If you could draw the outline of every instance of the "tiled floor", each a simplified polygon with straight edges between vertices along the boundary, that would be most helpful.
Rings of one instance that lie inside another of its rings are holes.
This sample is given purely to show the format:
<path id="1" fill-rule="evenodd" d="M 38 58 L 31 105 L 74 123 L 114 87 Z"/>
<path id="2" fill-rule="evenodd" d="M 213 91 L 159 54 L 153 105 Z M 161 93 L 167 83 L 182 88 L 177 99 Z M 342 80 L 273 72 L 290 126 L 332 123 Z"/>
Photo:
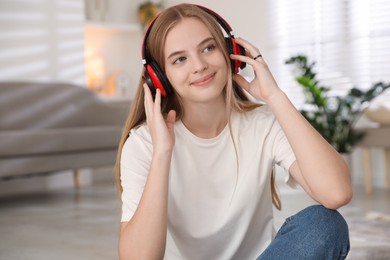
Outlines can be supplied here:
<path id="1" fill-rule="evenodd" d="M 119 214 L 119 205 L 113 181 L 107 181 L 88 187 L 83 187 L 77 195 L 73 189 L 69 189 L 2 198 L 0 198 L 0 259 L 36 260 L 47 259 L 117 259 L 117 249 Z M 373 196 L 366 196 L 363 189 L 355 188 L 353 201 L 348 205 L 340 209 L 350 226 L 352 248 L 348 259 L 390 259 L 390 193 L 383 190 L 375 190 Z M 281 225 L 285 217 L 312 203 L 310 199 L 299 190 L 288 190 L 282 184 L 280 188 L 284 208 L 282 212 L 276 212 L 276 226 Z"/>

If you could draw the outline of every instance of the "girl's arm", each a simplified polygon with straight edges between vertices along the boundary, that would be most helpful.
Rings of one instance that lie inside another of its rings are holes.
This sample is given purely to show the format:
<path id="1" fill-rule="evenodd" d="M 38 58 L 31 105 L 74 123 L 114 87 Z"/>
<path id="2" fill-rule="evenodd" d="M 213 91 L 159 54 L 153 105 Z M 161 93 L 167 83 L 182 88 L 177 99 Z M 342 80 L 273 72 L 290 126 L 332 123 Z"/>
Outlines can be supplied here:
<path id="1" fill-rule="evenodd" d="M 290 173 L 312 198 L 326 207 L 336 209 L 349 202 L 352 196 L 352 190 L 349 170 L 344 160 L 338 153 L 307 121 L 293 105 L 288 98 L 280 89 L 274 79 L 265 62 L 261 57 L 255 60 L 251 57 L 255 57 L 259 54 L 259 50 L 248 42 L 240 38 L 236 38 L 236 42 L 246 48 L 249 56 L 231 55 L 231 58 L 245 62 L 253 67 L 255 77 L 251 82 L 247 82 L 241 75 L 235 75 L 234 79 L 237 83 L 254 97 L 265 101 L 273 111 L 287 138 L 297 159 L 290 168 Z"/>
<path id="2" fill-rule="evenodd" d="M 120 259 L 162 259 L 164 255 L 165 250 L 167 223 L 167 209 L 168 177 L 170 154 L 153 156 L 148 178 L 139 204 L 131 220 L 127 222 L 122 222 L 119 243 L 119 253 Z"/>
<path id="3" fill-rule="evenodd" d="M 292 148 L 297 160 L 291 165 L 290 170 L 291 174 L 311 197 L 326 207 L 332 209 L 336 209 L 349 202 L 352 195 L 352 191 L 350 175 L 348 168 L 344 160 L 339 154 L 310 124 L 295 108 L 287 97 L 283 92 L 277 92 L 266 101 L 275 115 L 285 134 Z"/>
<path id="4" fill-rule="evenodd" d="M 174 136 L 173 127 L 175 120 L 175 111 L 170 111 L 166 119 L 163 118 L 160 107 L 161 98 L 161 94 L 158 89 L 154 103 L 149 88 L 144 86 L 145 94 L 145 107 L 147 118 L 147 122 L 152 139 L 153 145 L 153 154 L 148 176 L 140 202 L 133 216 L 130 221 L 122 223 L 119 241 L 119 253 L 120 259 L 161 259 L 164 257 L 166 241 L 167 227 L 168 182 L 170 164 L 174 143 Z"/>

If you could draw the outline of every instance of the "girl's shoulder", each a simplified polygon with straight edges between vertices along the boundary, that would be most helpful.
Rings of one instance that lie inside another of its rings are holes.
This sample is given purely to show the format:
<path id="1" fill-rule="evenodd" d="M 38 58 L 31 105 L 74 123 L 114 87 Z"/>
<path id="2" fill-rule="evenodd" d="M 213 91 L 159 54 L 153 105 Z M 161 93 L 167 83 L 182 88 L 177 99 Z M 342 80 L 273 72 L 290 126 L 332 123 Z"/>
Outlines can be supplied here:
<path id="1" fill-rule="evenodd" d="M 143 136 L 145 137 L 150 136 L 148 128 L 146 123 L 139 124 L 141 125 L 136 126 L 130 130 L 129 136 L 133 135 L 136 136 L 142 137 Z"/>
<path id="2" fill-rule="evenodd" d="M 144 123 L 135 127 L 130 130 L 129 135 L 127 140 L 130 140 L 143 143 L 150 144 L 152 143 L 151 136 L 148 127 L 146 123 Z"/>
<path id="3" fill-rule="evenodd" d="M 251 124 L 261 124 L 263 125 L 268 123 L 266 122 L 272 123 L 275 121 L 275 117 L 268 105 L 264 104 L 252 110 L 244 112 L 234 112 L 233 115 L 233 121 L 239 121 L 240 124 L 248 123 Z"/>
<path id="4" fill-rule="evenodd" d="M 276 131 L 280 128 L 275 116 L 271 110 L 268 105 L 262 105 L 252 110 L 245 112 L 234 112 L 232 116 L 231 123 L 232 129 L 237 135 L 241 136 L 245 136 L 245 138 L 253 138 L 253 136 L 262 137 L 268 136 L 270 133 L 274 133 Z"/>

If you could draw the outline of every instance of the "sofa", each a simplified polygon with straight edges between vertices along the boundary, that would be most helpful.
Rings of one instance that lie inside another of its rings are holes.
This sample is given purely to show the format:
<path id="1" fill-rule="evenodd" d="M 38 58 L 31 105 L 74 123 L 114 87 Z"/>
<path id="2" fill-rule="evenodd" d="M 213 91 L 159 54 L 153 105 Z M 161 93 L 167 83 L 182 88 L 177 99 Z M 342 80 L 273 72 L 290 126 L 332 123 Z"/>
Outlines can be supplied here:
<path id="1" fill-rule="evenodd" d="M 130 99 L 104 98 L 82 86 L 65 83 L 9 82 L 0 82 L 0 181 L 29 176 L 54 173 L 59 171 L 70 170 L 74 172 L 76 186 L 78 186 L 78 169 L 114 165 L 122 128 L 130 107 Z"/>

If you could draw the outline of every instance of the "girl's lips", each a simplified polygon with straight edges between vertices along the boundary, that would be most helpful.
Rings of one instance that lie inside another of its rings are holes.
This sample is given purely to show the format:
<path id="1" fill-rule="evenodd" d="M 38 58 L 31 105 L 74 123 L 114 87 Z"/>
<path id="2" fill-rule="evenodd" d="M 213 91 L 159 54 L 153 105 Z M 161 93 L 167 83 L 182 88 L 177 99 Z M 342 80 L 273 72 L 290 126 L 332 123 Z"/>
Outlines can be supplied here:
<path id="1" fill-rule="evenodd" d="M 191 85 L 196 86 L 202 86 L 206 85 L 212 81 L 214 79 L 215 73 L 211 74 L 210 74 L 203 77 L 197 80 L 192 82 Z"/>

